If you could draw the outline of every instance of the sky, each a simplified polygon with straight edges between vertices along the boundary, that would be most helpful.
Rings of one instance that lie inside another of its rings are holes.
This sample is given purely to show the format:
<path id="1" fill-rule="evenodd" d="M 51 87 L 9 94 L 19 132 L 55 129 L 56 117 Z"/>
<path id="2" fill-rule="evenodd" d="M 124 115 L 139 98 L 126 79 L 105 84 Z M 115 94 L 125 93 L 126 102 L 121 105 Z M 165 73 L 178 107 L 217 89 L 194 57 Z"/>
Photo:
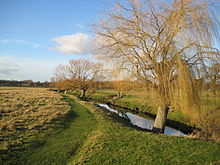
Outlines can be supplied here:
<path id="1" fill-rule="evenodd" d="M 91 41 L 94 35 L 91 31 L 91 26 L 98 21 L 100 14 L 104 11 L 108 9 L 110 5 L 114 0 L 0 0 L 0 79 L 13 80 L 22 80 L 49 81 L 54 75 L 55 67 L 72 59 L 87 58 L 92 58 L 91 53 Z"/>
<path id="2" fill-rule="evenodd" d="M 62 63 L 66 63 L 69 59 L 91 58 L 90 49 L 89 45 L 93 36 L 91 29 L 92 24 L 98 21 L 98 18 L 101 12 L 105 10 L 109 5 L 105 5 L 112 0 L 0 0 L 0 79 L 15 80 L 27 80 L 31 79 L 35 81 L 49 81 L 51 77 L 53 77 L 55 67 Z"/>

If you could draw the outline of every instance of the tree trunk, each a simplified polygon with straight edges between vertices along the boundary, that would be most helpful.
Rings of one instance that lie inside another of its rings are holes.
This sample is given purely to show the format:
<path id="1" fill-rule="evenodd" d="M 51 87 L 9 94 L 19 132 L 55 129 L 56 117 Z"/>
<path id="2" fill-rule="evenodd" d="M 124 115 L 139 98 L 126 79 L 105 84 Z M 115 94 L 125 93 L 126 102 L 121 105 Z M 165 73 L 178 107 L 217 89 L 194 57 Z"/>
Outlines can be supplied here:
<path id="1" fill-rule="evenodd" d="M 84 98 L 85 96 L 86 90 L 84 89 L 83 88 L 80 96 L 80 98 Z"/>
<path id="2" fill-rule="evenodd" d="M 169 109 L 168 105 L 163 105 L 165 106 L 159 106 L 158 109 L 157 115 L 154 123 L 153 130 L 154 131 L 158 133 L 164 133 L 166 122 L 167 116 Z"/>

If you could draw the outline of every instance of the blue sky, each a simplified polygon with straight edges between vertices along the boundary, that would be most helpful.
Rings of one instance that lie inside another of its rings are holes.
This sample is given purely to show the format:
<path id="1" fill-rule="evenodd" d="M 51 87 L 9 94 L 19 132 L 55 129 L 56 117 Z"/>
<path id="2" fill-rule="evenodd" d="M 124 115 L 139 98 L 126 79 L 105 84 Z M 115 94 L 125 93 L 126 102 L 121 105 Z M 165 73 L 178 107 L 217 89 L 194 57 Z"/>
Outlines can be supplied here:
<path id="1" fill-rule="evenodd" d="M 89 41 L 91 37 L 91 25 L 98 20 L 99 13 L 105 9 L 105 4 L 112 1 L 110 0 L 35 0 L 0 0 L 0 75 L 0 79 L 14 79 L 18 80 L 31 79 L 35 81 L 44 81 L 49 80 L 53 76 L 54 68 L 61 63 L 64 63 L 73 58 L 89 58 L 86 42 L 83 41 Z M 78 44 L 82 42 L 85 43 L 81 48 L 70 48 L 70 44 Z M 68 48 L 62 46 L 62 40 L 69 41 L 67 44 Z M 57 43 L 61 44 L 61 47 L 56 47 Z M 75 40 L 74 43 L 69 40 Z"/>
<path id="2" fill-rule="evenodd" d="M 88 46 L 93 34 L 91 32 L 91 25 L 97 21 L 101 12 L 105 11 L 113 0 L 0 0 L 0 79 L 7 79 L 22 80 L 31 79 L 35 81 L 48 81 L 53 75 L 55 67 L 62 63 L 66 63 L 68 60 L 76 58 L 92 58 L 89 54 L 90 51 Z"/>

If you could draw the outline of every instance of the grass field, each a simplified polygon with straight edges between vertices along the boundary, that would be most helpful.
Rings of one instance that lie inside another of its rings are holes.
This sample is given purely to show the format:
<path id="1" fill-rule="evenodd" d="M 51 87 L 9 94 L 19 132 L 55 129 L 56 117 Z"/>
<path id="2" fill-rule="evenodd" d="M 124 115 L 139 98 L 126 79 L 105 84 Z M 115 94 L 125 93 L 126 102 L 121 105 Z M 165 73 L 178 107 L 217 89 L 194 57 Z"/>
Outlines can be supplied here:
<path id="1" fill-rule="evenodd" d="M 102 165 L 106 164 L 110 165 L 114 164 L 118 165 L 123 164 L 127 165 L 128 164 L 147 164 L 151 165 L 158 164 L 170 164 L 168 165 L 179 164 L 208 165 L 220 164 L 220 142 L 203 141 L 189 138 L 155 134 L 151 132 L 143 131 L 134 126 L 130 125 L 128 121 L 122 118 L 120 118 L 115 114 L 99 108 L 92 104 L 78 99 L 72 96 L 65 96 L 60 100 L 68 102 L 70 108 L 67 114 L 63 117 L 63 121 L 58 123 L 54 123 L 54 129 L 43 136 L 35 136 L 35 140 L 32 144 L 21 150 L 11 152 L 7 160 L 1 161 L 0 164 L 6 165 L 13 164 L 17 164 L 21 165 L 32 164 L 46 165 L 53 164 L 57 165 L 70 164 L 74 164 L 82 165 L 86 164 L 97 165 Z M 55 93 L 48 91 L 45 92 L 49 94 Z M 67 103 L 63 105 L 66 107 Z"/>
<path id="2" fill-rule="evenodd" d="M 1 109 L 0 113 L 1 117 L 0 124 L 0 150 L 2 158 L 3 158 L 5 154 L 16 150 L 20 150 L 31 143 L 37 135 L 41 135 L 49 132 L 53 130 L 60 123 L 62 118 L 69 112 L 69 106 L 62 96 L 54 92 L 41 88 L 21 88 L 9 87 L 11 88 L 4 87 L 0 87 L 0 101 Z"/>

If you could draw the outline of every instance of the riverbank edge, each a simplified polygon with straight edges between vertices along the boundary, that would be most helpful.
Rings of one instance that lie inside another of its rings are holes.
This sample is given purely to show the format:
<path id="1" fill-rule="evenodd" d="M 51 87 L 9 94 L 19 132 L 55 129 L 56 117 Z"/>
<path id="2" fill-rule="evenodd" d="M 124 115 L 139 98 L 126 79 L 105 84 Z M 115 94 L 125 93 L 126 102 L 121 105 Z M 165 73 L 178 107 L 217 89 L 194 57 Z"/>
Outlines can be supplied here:
<path id="1" fill-rule="evenodd" d="M 105 101 L 97 99 L 87 98 L 85 98 L 84 101 L 98 103 L 106 104 L 113 107 L 117 109 L 121 109 L 125 111 L 131 112 L 135 114 L 138 114 L 145 115 L 153 119 L 157 118 L 156 117 L 156 114 L 148 112 L 144 112 L 139 109 L 133 109 L 129 107 L 118 105 L 120 104 L 114 104 L 109 101 Z M 166 126 L 169 126 L 178 130 L 184 133 L 185 134 L 190 134 L 195 130 L 200 130 L 200 129 L 190 125 L 183 123 L 184 122 L 168 119 L 166 121 Z"/>
<path id="2" fill-rule="evenodd" d="M 149 140 L 150 140 L 152 136 L 159 139 L 163 140 L 164 139 L 168 140 L 169 144 L 171 140 L 177 141 L 175 140 L 180 141 L 176 143 L 179 145 L 179 142 L 183 143 L 183 148 L 184 146 L 185 148 L 184 143 L 189 143 L 186 145 L 192 145 L 195 143 L 214 144 L 219 145 L 219 143 L 214 142 L 210 142 L 194 139 L 193 139 L 186 137 L 176 137 L 168 135 L 158 134 L 156 134 L 150 131 L 148 132 L 143 131 L 136 129 L 130 124 L 128 120 L 124 119 L 125 118 L 118 117 L 118 115 L 107 110 L 97 107 L 94 102 L 89 102 L 76 97 L 77 96 L 69 96 L 72 97 L 76 101 L 87 108 L 88 109 L 94 114 L 99 123 L 96 131 L 94 131 L 91 135 L 85 142 L 78 154 L 73 157 L 72 161 L 67 165 L 80 165 L 97 163 L 96 161 L 100 159 L 103 160 L 109 158 L 100 157 L 100 152 L 104 152 L 105 151 L 102 151 L 107 149 L 107 151 L 110 146 L 105 143 L 103 139 L 108 139 L 108 137 L 115 133 L 112 132 L 112 128 L 113 126 L 114 130 L 117 128 L 121 130 L 126 130 L 129 132 L 135 132 L 134 138 L 136 139 L 137 137 L 136 133 L 139 134 L 143 134 L 145 138 L 149 138 Z M 110 145 L 115 144 L 116 140 L 114 136 L 114 141 L 110 141 Z M 110 149 L 112 154 L 117 154 L 115 153 Z M 183 160 L 188 162 L 188 159 Z M 124 137 L 119 138 L 122 140 L 123 138 Z M 216 148 L 216 146 L 213 150 L 213 152 Z M 157 142 L 161 143 L 160 140 Z M 103 163 L 99 162 L 100 164 L 101 165 Z M 163 147 L 159 149 L 163 149 Z M 116 133 L 119 134 L 121 133 Z M 132 143 L 134 142 L 129 142 Z M 208 158 L 211 159 L 213 158 Z"/>

